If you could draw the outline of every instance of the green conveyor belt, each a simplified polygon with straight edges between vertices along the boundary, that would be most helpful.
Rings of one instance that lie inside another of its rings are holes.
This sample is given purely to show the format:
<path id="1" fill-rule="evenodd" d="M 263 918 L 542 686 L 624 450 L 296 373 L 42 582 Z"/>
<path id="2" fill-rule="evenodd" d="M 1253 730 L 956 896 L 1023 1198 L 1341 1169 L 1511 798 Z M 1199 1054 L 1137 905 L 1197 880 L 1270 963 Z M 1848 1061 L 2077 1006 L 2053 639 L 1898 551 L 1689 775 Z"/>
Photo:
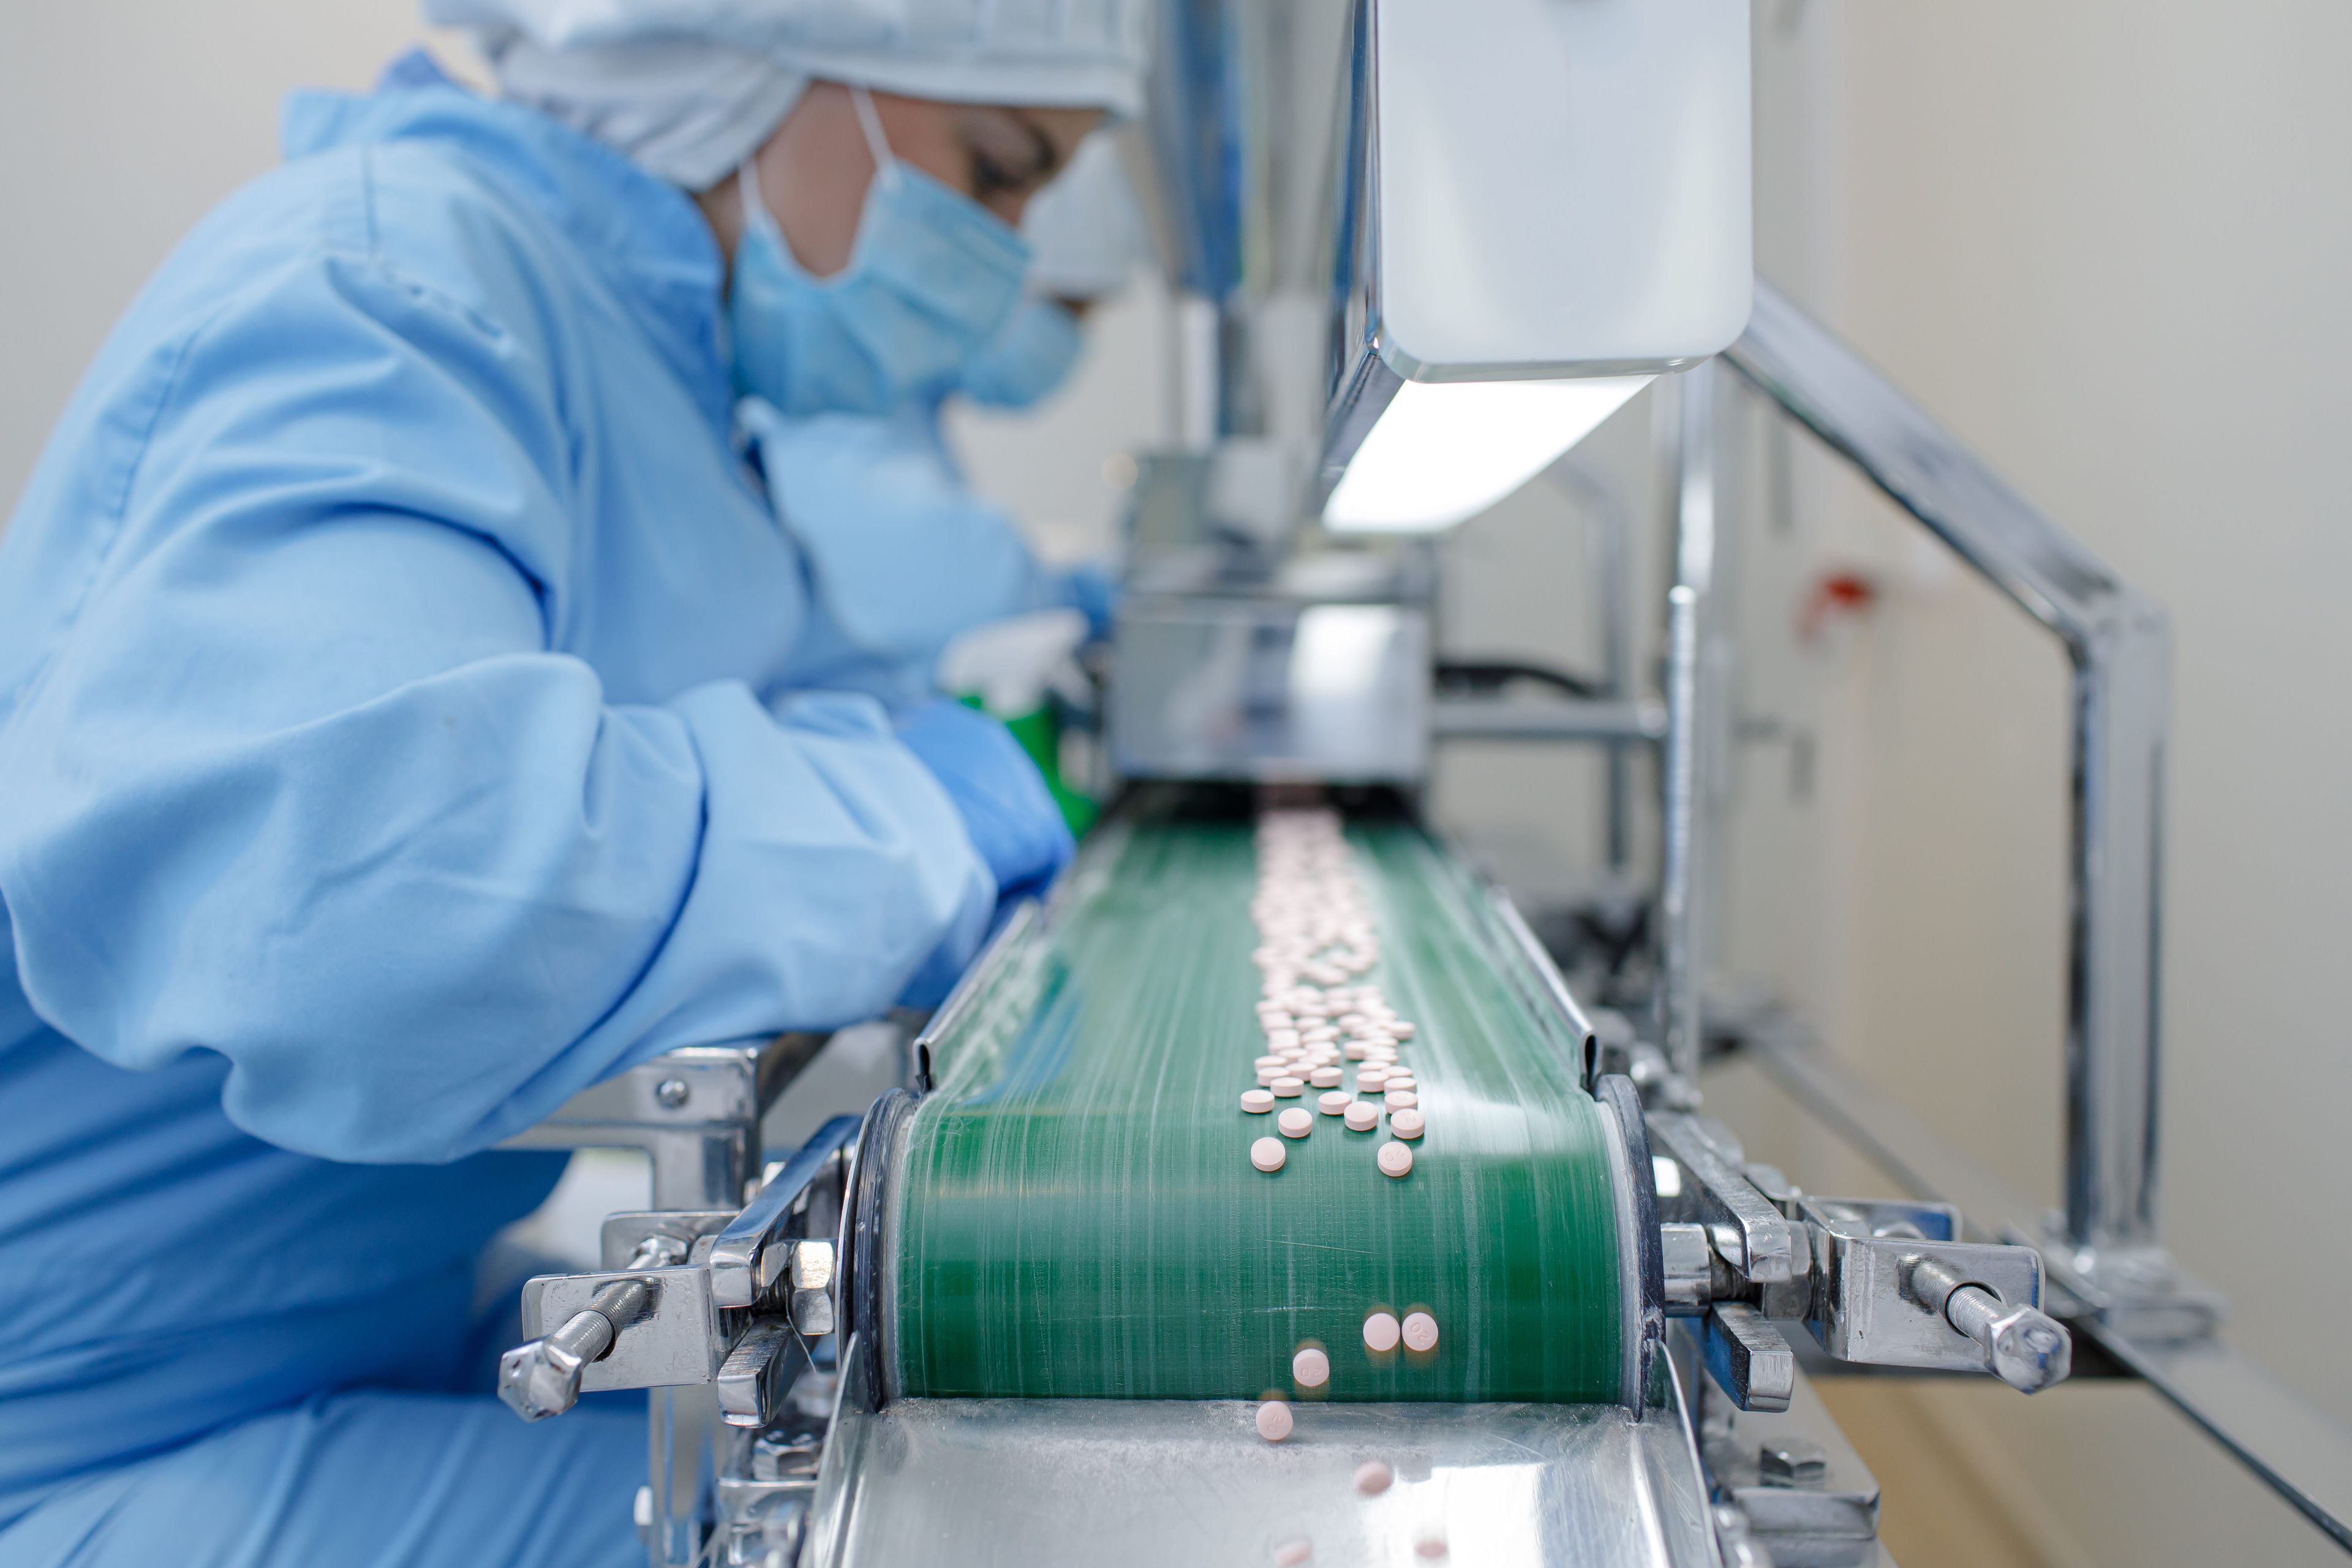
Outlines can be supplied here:
<path id="1" fill-rule="evenodd" d="M 1612 1402 L 1620 1396 L 1621 1300 L 1613 1211 L 1599 1110 L 1575 1079 L 1571 1042 L 1505 974 L 1504 945 L 1479 893 L 1423 834 L 1404 823 L 1352 824 L 1349 836 L 1381 930 L 1382 964 L 1370 977 L 1421 1031 L 1406 1047 L 1429 1124 L 1403 1181 L 1379 1174 L 1372 1152 L 1387 1132 L 1352 1133 L 1324 1115 L 1273 1176 L 1251 1167 L 1248 1146 L 1275 1129 L 1237 1104 L 1261 1050 L 1250 900 L 1256 864 L 1249 823 L 1146 816 L 1092 843 L 1050 921 L 1014 952 L 934 1047 L 934 1081 L 900 1145 L 891 1228 L 895 1381 L 904 1394 L 1202 1399 L 1292 1394 L 1291 1356 L 1308 1342 L 1328 1349 L 1333 1400 Z M 1376 1309 L 1430 1311 L 1441 1336 L 1432 1355 L 1373 1357 L 1360 1339 L 1363 1318 Z"/>

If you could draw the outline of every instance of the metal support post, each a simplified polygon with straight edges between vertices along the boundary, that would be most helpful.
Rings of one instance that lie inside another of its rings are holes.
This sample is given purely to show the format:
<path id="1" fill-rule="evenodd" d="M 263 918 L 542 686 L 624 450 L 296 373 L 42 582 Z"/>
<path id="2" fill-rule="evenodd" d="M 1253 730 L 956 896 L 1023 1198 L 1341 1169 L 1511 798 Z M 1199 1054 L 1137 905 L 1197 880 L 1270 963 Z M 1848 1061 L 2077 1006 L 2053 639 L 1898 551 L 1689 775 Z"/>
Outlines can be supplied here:
<path id="1" fill-rule="evenodd" d="M 1674 471 L 1674 577 L 1668 596 L 1666 726 L 1663 763 L 1662 965 L 1659 1010 L 1660 1035 L 1670 1069 L 1687 1083 L 1696 1081 L 1702 1039 L 1700 929 L 1696 903 L 1704 849 L 1700 769 L 1706 726 L 1702 705 L 1708 686 L 1702 667 L 1704 628 L 1715 568 L 1715 371 L 1710 363 L 1685 373 L 1671 384 L 1678 403 Z"/>

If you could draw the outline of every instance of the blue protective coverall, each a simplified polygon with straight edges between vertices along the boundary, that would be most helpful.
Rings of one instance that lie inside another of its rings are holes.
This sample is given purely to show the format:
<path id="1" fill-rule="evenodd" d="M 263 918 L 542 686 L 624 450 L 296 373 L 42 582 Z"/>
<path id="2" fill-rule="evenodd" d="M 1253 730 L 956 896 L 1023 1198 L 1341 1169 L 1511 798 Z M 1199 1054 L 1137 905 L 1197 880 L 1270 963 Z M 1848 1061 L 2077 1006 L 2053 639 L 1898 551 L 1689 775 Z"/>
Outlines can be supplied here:
<path id="1" fill-rule="evenodd" d="M 851 1022 L 969 959 L 995 894 L 946 795 L 865 697 L 800 694 L 809 648 L 843 640 L 811 610 L 808 570 L 732 440 L 717 248 L 686 196 L 548 120 L 410 74 L 373 97 L 292 100 L 285 165 L 229 199 L 187 239 L 122 320 L 68 407 L 0 545 L 0 1563 L 615 1565 L 638 1559 L 627 1509 L 645 1466 L 641 1414 L 588 1410 L 528 1427 L 498 1405 L 465 1342 L 473 1269 L 485 1238 L 544 1196 L 562 1157 L 481 1152 L 604 1075 L 667 1047 Z"/>
<path id="2" fill-rule="evenodd" d="M 814 593 L 828 613 L 814 619 L 803 649 L 806 678 L 819 684 L 869 691 L 896 706 L 931 697 L 939 656 L 955 636 L 987 623 L 1035 611 L 1060 608 L 1084 611 L 1096 636 L 1106 632 L 1114 590 L 1108 572 L 1090 564 L 1054 571 L 1039 564 L 1008 513 L 974 493 L 940 434 L 938 403 L 925 399 L 885 416 L 833 414 L 788 418 L 760 401 L 743 404 L 743 425 L 759 444 L 778 518 L 804 551 Z"/>

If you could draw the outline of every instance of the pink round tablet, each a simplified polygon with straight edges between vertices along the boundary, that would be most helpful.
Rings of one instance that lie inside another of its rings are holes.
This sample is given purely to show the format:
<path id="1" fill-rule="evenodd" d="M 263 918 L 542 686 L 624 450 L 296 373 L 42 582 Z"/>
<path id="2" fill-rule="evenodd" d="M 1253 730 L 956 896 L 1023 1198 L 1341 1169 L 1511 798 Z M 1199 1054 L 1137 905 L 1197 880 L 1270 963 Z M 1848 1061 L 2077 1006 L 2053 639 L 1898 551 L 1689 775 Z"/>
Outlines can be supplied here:
<path id="1" fill-rule="evenodd" d="M 1425 1352 L 1433 1349 L 1438 1342 L 1439 1331 L 1434 1318 L 1426 1312 L 1415 1311 L 1408 1314 L 1402 1321 L 1402 1341 L 1407 1350 L 1417 1352 Z"/>
<path id="2" fill-rule="evenodd" d="M 1392 1178 L 1402 1178 L 1410 1173 L 1413 1161 L 1412 1150 L 1405 1143 L 1393 1142 L 1381 1144 L 1375 1158 L 1381 1173 Z"/>
<path id="3" fill-rule="evenodd" d="M 1312 1131 L 1312 1115 L 1303 1108 L 1292 1107 L 1283 1110 L 1277 1119 L 1277 1128 L 1284 1136 L 1294 1139 L 1305 1138 Z"/>
<path id="4" fill-rule="evenodd" d="M 1385 1092 L 1383 1098 L 1387 1109 L 1392 1111 L 1413 1109 L 1418 1103 L 1417 1094 L 1409 1090 L 1391 1089 Z"/>
<path id="5" fill-rule="evenodd" d="M 1370 1131 L 1377 1126 L 1381 1113 L 1380 1108 L 1369 1101 L 1349 1099 L 1343 1095 L 1346 1100 L 1345 1123 L 1349 1130 L 1357 1131 Z"/>
<path id="6" fill-rule="evenodd" d="M 1379 1495 L 1388 1489 L 1393 1482 L 1393 1471 L 1387 1463 L 1376 1459 L 1366 1462 L 1356 1470 L 1355 1484 L 1360 1493 L 1368 1496 Z"/>
<path id="7" fill-rule="evenodd" d="M 1424 1131 L 1425 1124 L 1423 1113 L 1417 1110 L 1409 1108 L 1396 1110 L 1389 1117 L 1390 1130 L 1395 1137 L 1408 1140 L 1418 1139 Z M 1358 1102 L 1369 1106 L 1368 1102 Z"/>
<path id="8" fill-rule="evenodd" d="M 1376 1066 L 1369 1066 L 1359 1070 L 1356 1079 L 1356 1086 L 1360 1091 L 1377 1092 L 1383 1089 L 1388 1074 L 1387 1068 Z"/>
<path id="9" fill-rule="evenodd" d="M 1250 1154 L 1252 1163 L 1259 1171 L 1270 1173 L 1281 1171 L 1287 1156 L 1280 1140 L 1271 1137 L 1264 1137 L 1255 1141 L 1251 1146 Z"/>
<path id="10" fill-rule="evenodd" d="M 1276 1548 L 1273 1560 L 1277 1568 L 1297 1568 L 1313 1559 L 1313 1546 L 1310 1538 L 1299 1537 L 1284 1542 Z"/>
<path id="11" fill-rule="evenodd" d="M 1275 1079 L 1285 1075 L 1286 1071 L 1286 1065 L 1275 1067 L 1261 1067 L 1255 1069 L 1255 1079 L 1260 1087 L 1270 1087 Z"/>
<path id="12" fill-rule="evenodd" d="M 1367 1047 L 1361 1041 L 1351 1041 L 1344 1046 L 1342 1053 L 1345 1059 L 1362 1060 L 1366 1058 Z"/>
<path id="13" fill-rule="evenodd" d="M 1310 1081 L 1314 1087 L 1325 1089 L 1335 1089 L 1341 1084 L 1344 1075 L 1339 1068 L 1326 1065 L 1314 1068 L 1310 1075 Z"/>
<path id="14" fill-rule="evenodd" d="M 1310 1346 L 1297 1351 L 1292 1363 L 1292 1374 L 1295 1384 L 1305 1388 L 1320 1388 L 1329 1381 L 1330 1365 L 1328 1354 L 1320 1348 Z"/>
<path id="15" fill-rule="evenodd" d="M 1365 1318 L 1362 1328 L 1362 1337 L 1367 1349 L 1377 1353 L 1385 1353 L 1395 1349 L 1401 1339 L 1401 1327 L 1397 1319 L 1387 1311 L 1375 1311 Z"/>
<path id="16" fill-rule="evenodd" d="M 1448 1545 L 1441 1536 L 1424 1536 L 1415 1543 L 1415 1552 L 1421 1558 L 1431 1561 L 1445 1558 L 1448 1554 Z"/>
<path id="17" fill-rule="evenodd" d="M 1391 1092 L 1401 1090 L 1411 1091 L 1417 1090 L 1417 1080 L 1408 1072 L 1394 1072 L 1386 1081 L 1385 1089 Z"/>
<path id="18" fill-rule="evenodd" d="M 1391 1031 L 1401 1039 L 1411 1039 L 1415 1032 L 1415 1026 L 1409 1022 L 1400 1020 L 1389 1026 Z"/>
<path id="19" fill-rule="evenodd" d="M 1286 1058 L 1281 1056 L 1269 1054 L 1255 1058 L 1254 1067 L 1258 1069 L 1272 1068 L 1278 1068 L 1286 1064 Z"/>
<path id="20" fill-rule="evenodd" d="M 1276 1098 L 1296 1098 L 1301 1094 L 1305 1086 L 1300 1079 L 1285 1074 L 1275 1078 L 1266 1086 Z"/>
<path id="21" fill-rule="evenodd" d="M 1276 1049 L 1286 1047 L 1294 1047 L 1302 1043 L 1299 1030 L 1290 1027 L 1274 1027 L 1266 1030 L 1268 1047 Z"/>
<path id="22" fill-rule="evenodd" d="M 1286 1401 L 1269 1400 L 1259 1405 L 1255 1416 L 1256 1428 L 1265 1441 L 1279 1443 L 1290 1436 L 1294 1426 L 1293 1416 Z"/>
<path id="23" fill-rule="evenodd" d="M 1318 1109 L 1325 1115 L 1344 1116 L 1352 1106 L 1364 1102 L 1356 1100 L 1344 1090 L 1334 1089 L 1324 1093 L 1318 1098 Z"/>
<path id="24" fill-rule="evenodd" d="M 1245 1112 L 1253 1114 L 1264 1114 L 1272 1110 L 1275 1101 L 1271 1092 L 1264 1089 L 1252 1089 L 1243 1092 L 1241 1096 L 1241 1108 Z"/>

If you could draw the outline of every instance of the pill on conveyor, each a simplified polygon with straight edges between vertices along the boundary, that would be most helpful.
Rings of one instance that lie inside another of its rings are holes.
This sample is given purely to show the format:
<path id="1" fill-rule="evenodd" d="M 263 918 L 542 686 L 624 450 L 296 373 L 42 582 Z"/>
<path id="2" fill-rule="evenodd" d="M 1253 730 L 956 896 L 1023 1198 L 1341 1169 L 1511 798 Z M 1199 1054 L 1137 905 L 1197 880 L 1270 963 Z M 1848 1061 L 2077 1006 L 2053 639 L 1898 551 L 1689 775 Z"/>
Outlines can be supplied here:
<path id="1" fill-rule="evenodd" d="M 1371 1131 L 1378 1124 L 1381 1112 L 1380 1108 L 1369 1101 L 1348 1100 L 1344 1123 L 1352 1131 Z"/>
<path id="2" fill-rule="evenodd" d="M 1318 1100 L 1318 1109 L 1325 1115 L 1344 1116 L 1353 1105 L 1369 1104 L 1355 1100 L 1343 1090 L 1333 1089 L 1321 1095 Z"/>
<path id="3" fill-rule="evenodd" d="M 1356 1077 L 1356 1086 L 1360 1091 L 1375 1092 L 1381 1090 L 1389 1075 L 1385 1068 L 1375 1066 L 1368 1066 L 1359 1070 Z"/>
<path id="4" fill-rule="evenodd" d="M 1342 1048 L 1343 1058 L 1352 1060 L 1362 1060 L 1366 1058 L 1367 1047 L 1365 1043 L 1360 1040 L 1348 1042 Z"/>
<path id="5" fill-rule="evenodd" d="M 1305 1086 L 1301 1079 L 1285 1074 L 1275 1078 L 1266 1085 L 1276 1098 L 1297 1098 L 1301 1094 Z"/>
<path id="6" fill-rule="evenodd" d="M 1417 1555 L 1425 1560 L 1438 1560 L 1448 1556 L 1448 1545 L 1441 1536 L 1423 1536 L 1416 1542 L 1415 1551 Z"/>
<path id="7" fill-rule="evenodd" d="M 1391 1031 L 1401 1039 L 1411 1039 L 1415 1032 L 1415 1026 L 1411 1023 L 1401 1020 L 1390 1026 Z"/>
<path id="8" fill-rule="evenodd" d="M 1395 1349 L 1401 1338 L 1401 1327 L 1397 1319 L 1388 1311 L 1375 1311 L 1365 1319 L 1362 1329 L 1362 1337 L 1367 1349 L 1376 1353 L 1386 1353 Z"/>
<path id="9" fill-rule="evenodd" d="M 1405 1091 L 1417 1091 L 1417 1080 L 1407 1071 L 1394 1071 L 1386 1081 L 1385 1088 L 1388 1092 Z"/>
<path id="10" fill-rule="evenodd" d="M 1284 1136 L 1294 1139 L 1305 1138 L 1311 1132 L 1313 1117 L 1302 1107 L 1291 1107 L 1283 1110 L 1277 1119 L 1278 1130 Z"/>
<path id="11" fill-rule="evenodd" d="M 1393 1482 L 1393 1471 L 1387 1463 L 1376 1459 L 1367 1461 L 1357 1468 L 1355 1479 L 1356 1489 L 1363 1495 L 1375 1496 L 1387 1490 Z"/>
<path id="12" fill-rule="evenodd" d="M 1250 1155 L 1252 1163 L 1261 1172 L 1271 1173 L 1282 1170 L 1286 1158 L 1286 1151 L 1280 1140 L 1273 1137 L 1264 1137 L 1256 1140 L 1251 1145 Z"/>
<path id="13" fill-rule="evenodd" d="M 1255 1081 L 1262 1087 L 1270 1087 L 1276 1079 L 1286 1076 L 1288 1068 L 1285 1066 L 1257 1068 L 1255 1072 Z"/>
<path id="14" fill-rule="evenodd" d="M 1268 1442 L 1281 1442 L 1290 1436 L 1294 1426 L 1293 1416 L 1286 1401 L 1267 1400 L 1259 1405 L 1255 1417 L 1255 1424 L 1260 1436 Z"/>
<path id="15" fill-rule="evenodd" d="M 1272 1111 L 1276 1100 L 1269 1090 L 1263 1089 L 1252 1089 L 1243 1092 L 1241 1096 L 1241 1109 L 1245 1112 L 1253 1114 L 1263 1114 Z"/>
<path id="16" fill-rule="evenodd" d="M 1425 1312 L 1414 1311 L 1407 1314 L 1402 1324 L 1402 1337 L 1406 1349 L 1415 1352 L 1425 1352 L 1434 1348 L 1438 1342 L 1439 1331 L 1433 1317 Z"/>
<path id="17" fill-rule="evenodd" d="M 1278 1054 L 1266 1054 L 1255 1058 L 1254 1068 L 1259 1069 L 1278 1068 L 1286 1065 L 1287 1058 Z"/>
<path id="18" fill-rule="evenodd" d="M 1405 1143 L 1393 1142 L 1381 1144 L 1376 1156 L 1377 1164 L 1382 1173 L 1392 1178 L 1402 1178 L 1410 1173 L 1413 1161 L 1412 1150 Z"/>
<path id="19" fill-rule="evenodd" d="M 1302 1388 L 1321 1388 L 1329 1381 L 1330 1364 L 1327 1352 L 1317 1346 L 1308 1346 L 1297 1351 L 1292 1363 L 1293 1381 Z"/>
<path id="20" fill-rule="evenodd" d="M 1391 1089 L 1383 1094 L 1385 1107 L 1391 1111 L 1400 1111 L 1413 1109 L 1418 1105 L 1417 1094 L 1412 1091 Z"/>
<path id="21" fill-rule="evenodd" d="M 1277 1568 L 1296 1568 L 1311 1561 L 1313 1556 L 1313 1547 L 1310 1539 L 1301 1537 L 1286 1541 L 1276 1546 L 1273 1560 Z"/>
<path id="22" fill-rule="evenodd" d="M 1419 1139 L 1425 1128 L 1423 1114 L 1416 1109 L 1402 1109 L 1394 1111 L 1390 1118 L 1390 1131 L 1396 1137 L 1402 1139 Z M 1356 1101 L 1369 1110 L 1372 1109 L 1367 1101 Z"/>
<path id="23" fill-rule="evenodd" d="M 1303 1043 L 1299 1031 L 1294 1028 L 1282 1027 L 1267 1029 L 1267 1044 L 1270 1048 L 1277 1048 L 1287 1046 L 1295 1047 Z"/>
<path id="24" fill-rule="evenodd" d="M 1339 1068 L 1331 1066 L 1321 1066 L 1312 1069 L 1309 1081 L 1317 1088 L 1323 1089 L 1336 1089 L 1342 1083 L 1344 1075 Z"/>

